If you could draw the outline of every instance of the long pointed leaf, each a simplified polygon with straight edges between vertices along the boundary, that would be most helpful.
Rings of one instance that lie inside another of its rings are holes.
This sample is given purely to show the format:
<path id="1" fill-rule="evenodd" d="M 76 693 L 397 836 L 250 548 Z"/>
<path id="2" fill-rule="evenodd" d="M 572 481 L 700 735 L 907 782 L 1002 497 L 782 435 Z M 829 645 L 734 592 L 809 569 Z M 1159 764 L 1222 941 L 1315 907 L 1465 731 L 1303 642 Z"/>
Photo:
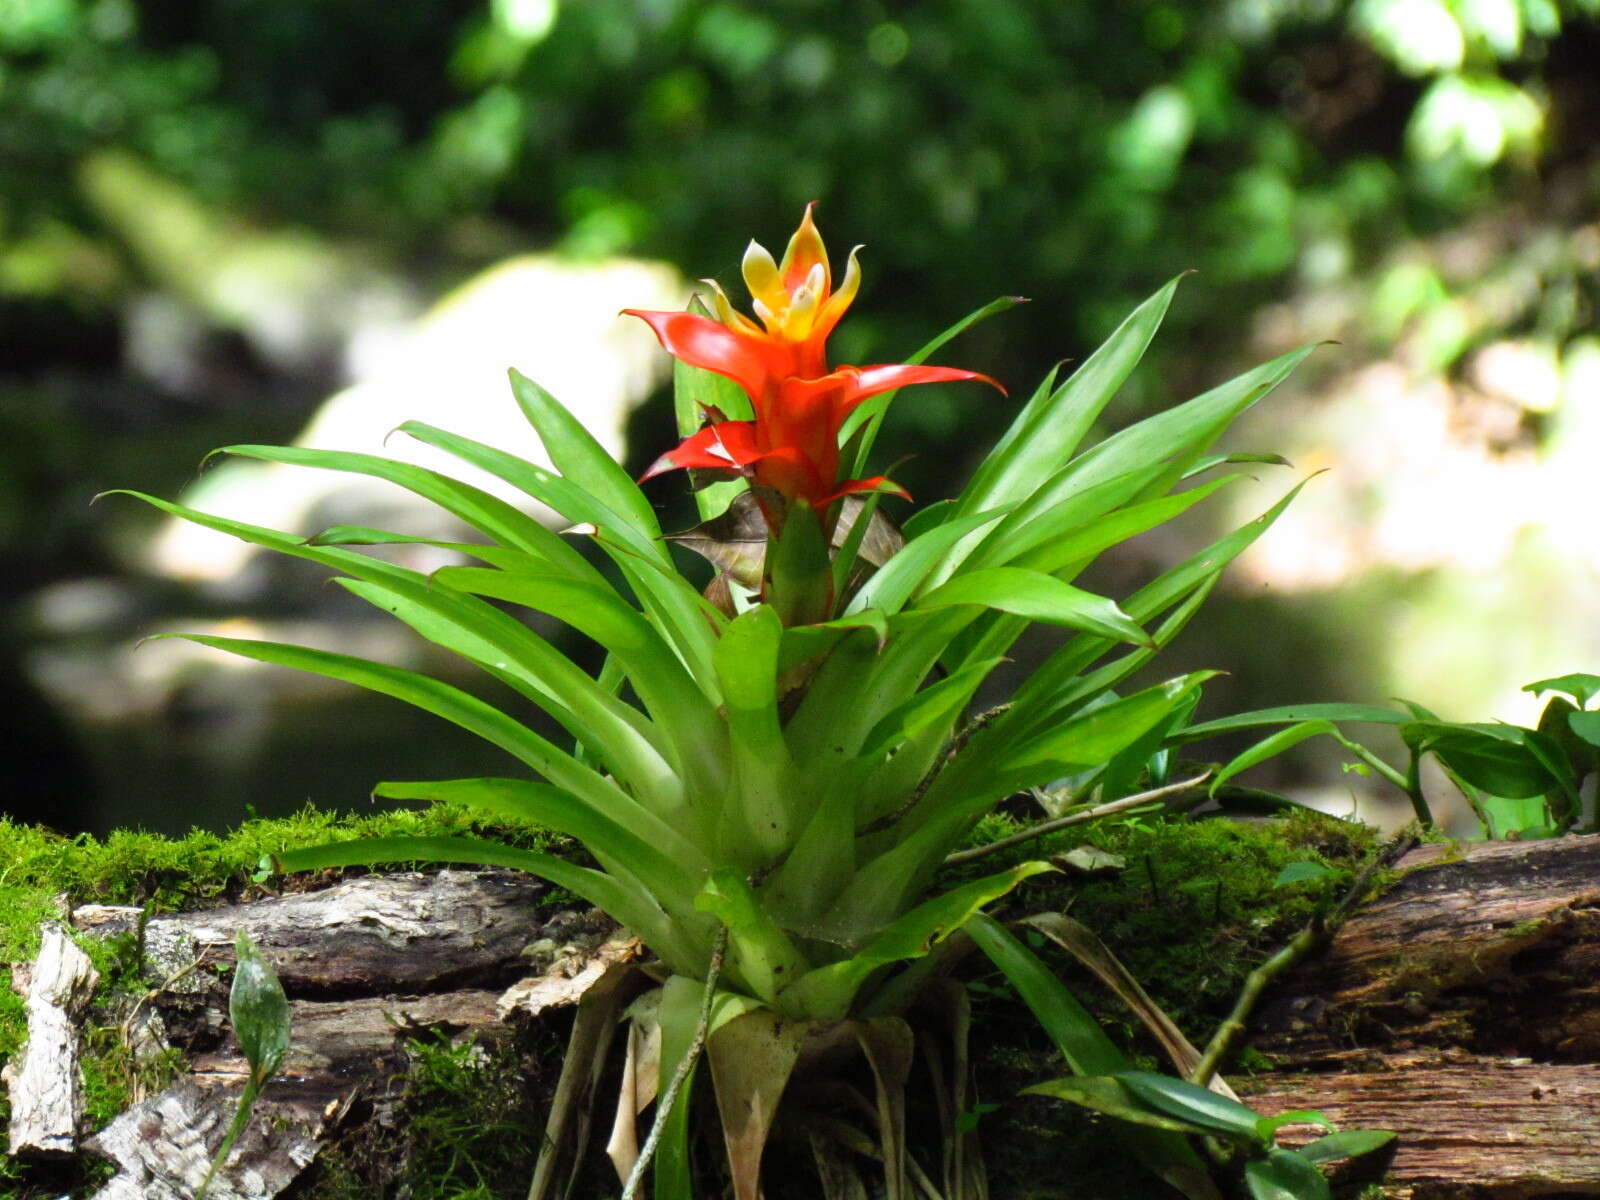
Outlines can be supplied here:
<path id="1" fill-rule="evenodd" d="M 636 483 L 572 413 L 539 384 L 514 369 L 509 372 L 512 389 L 518 405 L 539 436 L 551 461 L 564 477 L 579 485 L 607 508 L 629 520 L 631 527 L 648 540 L 658 539 L 662 533 L 653 508 Z"/>
<path id="2" fill-rule="evenodd" d="M 1162 320 L 1180 279 L 1174 279 L 1138 307 L 1057 390 L 1029 404 L 1018 416 L 957 499 L 959 511 L 964 514 L 990 509 L 1025 497 L 1046 477 L 1062 466 L 1139 361 Z"/>
<path id="3" fill-rule="evenodd" d="M 687 912 L 711 867 L 702 851 L 679 831 L 636 803 L 617 802 L 604 809 L 560 789 L 532 781 L 501 778 L 476 778 L 419 782 L 383 782 L 374 789 L 374 796 L 390 799 L 434 801 L 461 804 L 499 816 L 535 823 L 577 839 L 596 855 L 624 862 L 664 906 Z"/>
<path id="4" fill-rule="evenodd" d="M 626 794 L 614 783 L 581 764 L 536 733 L 489 704 L 453 686 L 405 669 L 341 654 L 279 643 L 196 634 L 160 634 L 201 644 L 258 661 L 284 666 L 353 684 L 398 699 L 453 723 L 501 748 L 560 787 L 600 804 L 626 802 Z"/>

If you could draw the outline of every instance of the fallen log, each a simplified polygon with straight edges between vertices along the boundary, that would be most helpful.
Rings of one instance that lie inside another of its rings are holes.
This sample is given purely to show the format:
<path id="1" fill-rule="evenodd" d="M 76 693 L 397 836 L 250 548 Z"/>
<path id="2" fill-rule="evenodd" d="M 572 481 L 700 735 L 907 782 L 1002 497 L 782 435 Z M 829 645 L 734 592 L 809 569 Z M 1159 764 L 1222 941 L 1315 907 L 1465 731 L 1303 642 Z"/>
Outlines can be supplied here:
<path id="1" fill-rule="evenodd" d="M 265 1200 L 289 1188 L 360 1097 L 368 1118 L 394 1095 L 408 1065 L 404 1039 L 424 1032 L 504 1037 L 513 1010 L 536 1012 L 573 1003 L 607 964 L 639 956 L 641 946 L 598 912 L 539 911 L 544 884 L 512 872 L 486 870 L 364 876 L 318 890 L 203 911 L 152 916 L 141 930 L 151 993 L 142 999 L 160 1040 L 184 1051 L 189 1073 L 173 1086 L 135 1105 L 82 1146 L 116 1163 L 121 1171 L 94 1200 L 186 1200 L 194 1195 L 233 1115 L 248 1070 L 227 1028 L 227 981 L 236 932 L 243 928 L 275 967 L 291 1001 L 291 1051 L 208 1194 L 218 1200 Z M 80 931 L 103 935 L 138 929 L 140 910 L 86 905 L 73 915 Z"/>
<path id="2" fill-rule="evenodd" d="M 1249 1102 L 1268 1112 L 1315 1107 L 1343 1126 L 1388 1128 L 1399 1132 L 1388 1194 L 1418 1200 L 1510 1200 L 1559 1195 L 1600 1195 L 1600 1151 L 1592 1149 L 1600 1108 L 1600 837 L 1420 848 L 1400 862 L 1393 885 L 1347 920 L 1327 948 L 1279 981 L 1251 1022 L 1251 1043 L 1274 1069 L 1232 1079 Z M 511 872 L 450 871 L 352 879 L 321 890 L 202 912 L 154 916 L 143 926 L 153 993 L 140 1002 L 158 1035 L 185 1053 L 190 1072 L 173 1087 L 140 1102 L 85 1145 L 122 1169 L 96 1200 L 189 1195 L 230 1117 L 245 1073 L 226 1024 L 226 977 L 236 930 L 244 927 L 277 968 L 290 996 L 294 1031 L 291 1054 L 211 1194 L 255 1198 L 296 1193 L 295 1179 L 342 1124 L 377 1113 L 407 1066 L 405 1036 L 427 1030 L 492 1038 L 507 1036 L 514 1011 L 531 1014 L 573 1001 L 607 964 L 642 952 L 599 914 L 539 911 L 544 885 Z M 85 908 L 74 913 L 75 925 L 108 932 L 138 928 L 137 910 Z"/>
<path id="3" fill-rule="evenodd" d="M 1600 991 L 1600 837 L 1570 837 L 1545 841 L 1422 846 L 1399 861 L 1400 880 L 1344 923 L 1328 948 L 1283 978 L 1255 1017 L 1251 1044 L 1274 1064 L 1273 1072 L 1234 1081 L 1246 1100 L 1266 1112 L 1318 1108 L 1340 1125 L 1388 1128 L 1400 1133 L 1391 1172 L 1417 1198 L 1600 1195 Z"/>

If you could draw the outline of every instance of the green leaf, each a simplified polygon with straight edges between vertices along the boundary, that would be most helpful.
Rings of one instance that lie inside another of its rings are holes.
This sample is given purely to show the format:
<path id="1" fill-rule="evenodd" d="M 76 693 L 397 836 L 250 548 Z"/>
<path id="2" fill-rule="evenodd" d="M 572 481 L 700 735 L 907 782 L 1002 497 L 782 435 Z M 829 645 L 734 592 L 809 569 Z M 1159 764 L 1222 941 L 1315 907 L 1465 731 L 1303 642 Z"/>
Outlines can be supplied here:
<path id="1" fill-rule="evenodd" d="M 1175 479 L 1244 412 L 1272 391 L 1313 351 L 1314 345 L 1284 354 L 1175 407 L 1152 415 L 1122 430 L 1084 453 L 1076 465 L 1078 486 L 1087 486 L 1151 462 L 1171 458 L 1173 465 L 1169 477 Z M 1160 477 L 1150 486 L 1165 491 L 1170 484 Z"/>
<path id="2" fill-rule="evenodd" d="M 954 518 L 931 528 L 911 539 L 859 590 L 845 611 L 850 614 L 873 607 L 891 615 L 901 610 L 923 581 L 957 542 L 968 534 L 1003 515 L 1003 510 L 992 511 Z"/>
<path id="3" fill-rule="evenodd" d="M 339 578 L 334 582 L 398 619 L 435 644 L 465 657 L 519 692 L 559 721 L 582 745 L 598 752 L 598 761 L 662 811 L 681 809 L 686 801 L 682 782 L 657 745 L 659 735 L 645 717 L 606 691 L 567 658 L 510 615 L 475 597 L 419 581 Z"/>
<path id="4" fill-rule="evenodd" d="M 584 766 L 540 736 L 487 703 L 451 685 L 403 669 L 345 655 L 278 643 L 194 634 L 164 634 L 157 637 L 177 637 L 248 658 L 347 682 L 406 702 L 460 726 L 509 753 L 562 788 L 602 804 L 626 798 L 616 784 Z"/>
<path id="5" fill-rule="evenodd" d="M 965 666 L 960 670 L 921 689 L 884 717 L 867 736 L 860 754 L 862 759 L 873 760 L 906 741 L 913 740 L 935 730 L 941 740 L 968 705 L 973 695 L 991 671 L 1006 659 L 992 658 Z"/>
<path id="6" fill-rule="evenodd" d="M 1321 1163 L 1359 1157 L 1372 1153 L 1393 1142 L 1396 1136 L 1393 1132 L 1382 1130 L 1345 1130 L 1328 1135 L 1300 1148 L 1297 1153 L 1312 1163 Z"/>
<path id="7" fill-rule="evenodd" d="M 322 869 L 424 862 L 499 866 L 523 871 L 576 893 L 633 931 L 677 973 L 691 975 L 703 971 L 709 947 L 712 922 L 696 932 L 673 925 L 653 900 L 633 886 L 606 873 L 579 866 L 546 852 L 513 848 L 496 842 L 462 837 L 396 837 L 352 840 L 281 851 L 272 856 L 277 872 L 284 873 Z"/>
<path id="8" fill-rule="evenodd" d="M 1239 754 L 1218 770 L 1210 785 L 1210 793 L 1214 796 L 1219 788 L 1235 776 L 1282 753 L 1293 746 L 1316 736 L 1341 737 L 1338 727 L 1329 720 L 1318 719 L 1303 721 L 1269 735 Z M 1192 728 L 1174 737 L 1174 742 L 1187 740 Z"/>
<path id="9" fill-rule="evenodd" d="M 593 742 L 604 750 L 608 766 L 666 807 L 682 804 L 682 786 L 655 747 L 653 731 L 643 715 L 594 684 L 587 674 L 521 623 L 478 598 L 434 585 L 418 573 L 370 556 L 335 547 L 320 547 L 288 534 L 215 516 L 137 492 L 125 492 L 167 513 L 263 547 L 320 564 L 358 577 L 337 582 L 411 626 L 428 639 L 473 661 L 538 704 L 576 736 Z M 531 563 L 549 563 L 505 547 L 469 547 L 470 551 L 523 571 Z M 594 581 L 604 586 L 599 576 L 591 571 Z"/>
<path id="10" fill-rule="evenodd" d="M 715 835 L 720 859 L 754 869 L 769 862 L 791 845 L 798 814 L 790 810 L 795 771 L 782 730 L 778 711 L 777 678 L 780 645 L 784 631 L 774 607 L 758 603 L 729 624 L 715 647 L 713 659 L 722 691 L 737 791 L 723 801 Z"/>
<path id="11" fill-rule="evenodd" d="M 540 385 L 513 369 L 509 374 L 515 400 L 539 436 L 551 461 L 564 477 L 577 484 L 612 511 L 627 519 L 636 530 L 646 538 L 659 538 L 661 530 L 653 508 L 636 483 L 574 416 Z"/>
<path id="12" fill-rule="evenodd" d="M 1104 765 L 1165 718 L 1196 687 L 1214 673 L 1202 672 L 1175 679 L 1080 713 L 1018 743 L 998 733 L 1004 717 L 975 736 L 957 761 L 959 773 L 947 767 L 927 798 L 934 804 L 943 803 L 947 778 L 952 793 L 983 784 L 990 795 L 1044 783 L 1053 778 Z"/>
<path id="13" fill-rule="evenodd" d="M 1041 959 L 994 919 L 980 913 L 967 923 L 966 932 L 1010 982 L 1075 1074 L 1081 1076 L 1109 1076 L 1128 1069 L 1127 1059 L 1094 1018 L 1050 970 Z"/>
<path id="14" fill-rule="evenodd" d="M 1338 874 L 1334 869 L 1322 863 L 1307 860 L 1291 863 L 1282 868 L 1273 881 L 1272 888 L 1279 888 L 1298 883 L 1323 879 Z"/>
<path id="15" fill-rule="evenodd" d="M 677 573 L 664 541 L 641 534 L 631 523 L 573 482 L 497 448 L 417 422 L 405 422 L 399 430 L 494 475 L 559 513 L 576 527 L 584 527 L 596 543 L 611 557 L 655 622 L 659 623 L 695 676 L 703 681 L 710 677 L 709 661 L 714 625 L 707 620 L 707 605 L 697 591 Z M 571 547 L 544 530 L 567 554 L 577 557 L 591 583 L 603 583 L 603 578 Z"/>
<path id="16" fill-rule="evenodd" d="M 434 573 L 439 584 L 513 603 L 553 616 L 604 646 L 621 662 L 643 704 L 669 742 L 674 763 L 692 793 L 718 788 L 726 772 L 720 753 L 726 734 L 711 705 L 713 701 L 649 621 L 608 589 L 594 587 L 553 572 L 511 574 L 505 571 L 475 567 L 446 567 Z M 715 688 L 715 675 L 708 681 Z"/>
<path id="17" fill-rule="evenodd" d="M 1050 513 L 1042 514 L 1037 523 L 1027 530 L 1025 536 L 1014 539 L 1007 549 L 996 552 L 995 561 L 1007 561 L 1021 567 L 1052 573 L 1070 567 L 1079 570 L 1106 550 L 1174 519 L 1222 488 L 1244 477 L 1230 474 L 1178 494 L 1133 505 L 1091 522 L 1055 531 Z"/>
<path id="18" fill-rule="evenodd" d="M 992 918 L 980 913 L 968 921 L 965 931 L 1011 983 L 1076 1076 L 1108 1076 L 1127 1070 L 1128 1064 L 1122 1052 L 1075 997 L 1034 953 Z M 1166 1179 L 1201 1177 L 1190 1196 L 1216 1196 L 1215 1189 L 1205 1185 L 1200 1159 L 1177 1131 L 1136 1127 L 1127 1131 L 1131 1150 L 1152 1174 Z"/>
<path id="19" fill-rule="evenodd" d="M 1256 710 L 1190 726 L 1174 735 L 1174 743 L 1185 743 L 1232 730 L 1270 725 L 1320 721 L 1329 722 L 1342 721 L 1401 725 L 1412 719 L 1408 714 L 1377 706 L 1343 703 L 1309 703 Z"/>
<path id="20" fill-rule="evenodd" d="M 1191 478 L 1221 465 L 1248 464 L 1262 464 L 1289 467 L 1294 466 L 1287 458 L 1275 453 L 1231 453 L 1222 455 L 1214 455 L 1199 459 L 1183 473 L 1183 478 Z"/>
<path id="21" fill-rule="evenodd" d="M 251 1070 L 251 1076 L 259 1085 L 278 1072 L 290 1048 L 291 1022 L 287 998 L 275 970 L 263 957 L 245 930 L 239 929 L 236 939 L 237 961 L 230 989 L 229 1016 L 237 1039 Z"/>
<path id="22" fill-rule="evenodd" d="M 865 947 L 844 961 L 814 969 L 793 984 L 793 1001 L 806 1014 L 829 1019 L 844 1017 L 862 984 L 882 966 L 924 956 L 939 942 L 965 926 L 986 905 L 1013 890 L 1023 879 L 1055 869 L 1045 862 L 1025 862 L 1010 869 L 968 883 L 923 902 L 876 933 Z M 859 932 L 848 926 L 851 907 L 847 900 L 838 905 L 837 925 L 816 930 L 817 935 L 833 940 L 852 937 Z"/>
<path id="23" fill-rule="evenodd" d="M 1253 1144 L 1263 1144 L 1265 1140 L 1258 1129 L 1259 1115 L 1249 1108 L 1214 1091 L 1186 1081 L 1150 1072 L 1126 1071 L 1113 1076 L 1138 1100 L 1155 1111 L 1201 1126 L 1217 1134 Z"/>
<path id="24" fill-rule="evenodd" d="M 1105 678 L 1078 680 L 1079 673 L 1113 645 L 1112 640 L 1082 635 L 1071 640 L 1042 664 L 1014 695 L 1012 712 L 992 726 L 993 732 L 1013 738 L 1058 721 L 1065 706 L 1078 703 L 1114 684 Z M 1142 587 L 1123 606 L 1133 620 L 1144 623 L 1186 598 L 1197 605 L 1196 595 L 1209 587 L 1221 570 L 1270 527 L 1304 486 L 1302 482 L 1258 518 L 1223 537 Z M 1188 618 L 1188 613 L 1172 625 L 1166 637 L 1175 636 Z M 1141 651 L 1128 657 L 1136 668 L 1148 651 Z M 1125 672 L 1118 672 L 1111 675 L 1113 680 Z"/>
<path id="25" fill-rule="evenodd" d="M 889 638 L 888 624 L 884 614 L 877 610 L 862 610 L 827 622 L 787 628 L 782 631 L 778 667 L 780 675 L 823 655 L 844 637 L 858 630 L 870 630 L 880 648 Z"/>
<path id="26" fill-rule="evenodd" d="M 1112 600 L 1077 588 L 1047 574 L 1014 567 L 993 567 L 957 575 L 919 599 L 916 608 L 923 609 L 972 604 L 1041 622 L 1061 625 L 1135 644 L 1149 645 L 1149 636 Z"/>
<path id="27" fill-rule="evenodd" d="M 604 807 L 589 803 L 560 789 L 532 781 L 500 778 L 480 778 L 421 782 L 383 782 L 374 789 L 374 795 L 384 799 L 421 800 L 461 804 L 498 816 L 540 825 L 579 840 L 610 870 L 634 874 L 665 907 L 687 910 L 711 866 L 702 851 L 680 831 L 631 800 L 616 800 Z"/>
<path id="28" fill-rule="evenodd" d="M 1267 1157 L 1246 1163 L 1245 1181 L 1252 1200 L 1331 1200 L 1331 1191 L 1326 1180 L 1312 1163 L 1293 1151 L 1273 1149 Z"/>
<path id="29" fill-rule="evenodd" d="M 1595 697 L 1600 695 L 1600 675 L 1581 673 L 1572 673 L 1535 682 L 1524 686 L 1521 690 L 1539 695 L 1549 691 L 1561 692 L 1573 697 L 1580 708 L 1586 708 Z"/>
<path id="30" fill-rule="evenodd" d="M 1516 799 L 1539 798 L 1561 782 L 1528 744 L 1543 735 L 1514 726 L 1504 725 L 1414 721 L 1400 727 L 1401 736 L 1418 756 L 1430 752 L 1465 781 L 1495 796 Z"/>
<path id="31" fill-rule="evenodd" d="M 787 936 L 772 920 L 755 893 L 738 872 L 729 868 L 720 868 L 712 873 L 693 903 L 698 910 L 711 913 L 728 928 L 730 937 L 731 969 L 759 998 L 797 1016 L 815 1014 L 783 1003 L 779 995 L 797 979 L 803 978 L 809 965 Z"/>
<path id="32" fill-rule="evenodd" d="M 1065 1077 L 1044 1082 L 1022 1089 L 1021 1095 L 1044 1095 L 1068 1101 L 1129 1123 L 1187 1135 L 1204 1136 L 1212 1132 L 1209 1128 L 1154 1111 L 1138 1103 L 1118 1080 L 1112 1077 Z"/>
<path id="33" fill-rule="evenodd" d="M 771 543 L 765 564 L 766 572 L 764 597 L 775 609 L 784 627 L 814 624 L 828 620 L 832 613 L 833 581 L 830 555 L 817 514 L 807 501 L 797 500 L 789 503 L 781 533 Z"/>
<path id="34" fill-rule="evenodd" d="M 1179 280 L 1174 279 L 1138 307 L 1058 389 L 1030 399 L 957 499 L 960 515 L 988 510 L 1022 499 L 1064 464 L 1139 361 L 1165 315 Z"/>
<path id="35" fill-rule="evenodd" d="M 1600 747 L 1600 711 L 1574 711 L 1567 715 L 1568 726 L 1574 734 L 1590 745 Z"/>
<path id="36" fill-rule="evenodd" d="M 364 475 L 389 481 L 429 500 L 490 538 L 551 562 L 553 566 L 581 578 L 598 577 L 582 555 L 533 518 L 489 493 L 430 470 L 377 456 L 293 447 L 234 445 L 217 452 L 243 457 Z"/>

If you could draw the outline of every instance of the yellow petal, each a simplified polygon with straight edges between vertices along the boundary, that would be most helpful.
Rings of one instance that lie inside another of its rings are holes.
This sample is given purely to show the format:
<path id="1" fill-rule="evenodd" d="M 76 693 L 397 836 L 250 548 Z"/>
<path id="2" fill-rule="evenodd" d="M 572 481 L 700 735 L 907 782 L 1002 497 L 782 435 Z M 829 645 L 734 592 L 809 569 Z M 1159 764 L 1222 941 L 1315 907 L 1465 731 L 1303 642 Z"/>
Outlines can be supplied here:
<path id="1" fill-rule="evenodd" d="M 839 290 L 830 296 L 818 316 L 814 327 L 825 336 L 831 332 L 853 301 L 860 287 L 861 275 L 858 256 L 862 247 L 858 245 L 850 252 L 845 273 Z"/>
<path id="2" fill-rule="evenodd" d="M 742 262 L 742 274 L 753 299 L 763 302 L 769 309 L 779 310 L 787 304 L 787 294 L 783 286 L 779 270 L 770 253 L 758 243 L 752 240 L 746 250 Z"/>
<path id="3" fill-rule="evenodd" d="M 761 332 L 758 326 L 736 310 L 717 281 L 710 279 L 700 281 L 712 289 L 712 307 L 719 320 L 726 326 L 741 332 L 756 334 Z"/>
<path id="4" fill-rule="evenodd" d="M 817 263 L 822 265 L 824 276 L 823 299 L 831 285 L 831 275 L 828 268 L 825 246 L 813 220 L 812 212 L 815 202 L 807 206 L 802 222 L 790 241 L 779 269 L 783 285 L 791 293 L 803 285 Z"/>
<path id="5" fill-rule="evenodd" d="M 804 283 L 791 294 L 788 308 L 784 315 L 783 323 L 785 336 L 793 340 L 802 340 L 809 335 L 827 284 L 826 274 L 822 264 L 818 263 L 813 265 Z"/>

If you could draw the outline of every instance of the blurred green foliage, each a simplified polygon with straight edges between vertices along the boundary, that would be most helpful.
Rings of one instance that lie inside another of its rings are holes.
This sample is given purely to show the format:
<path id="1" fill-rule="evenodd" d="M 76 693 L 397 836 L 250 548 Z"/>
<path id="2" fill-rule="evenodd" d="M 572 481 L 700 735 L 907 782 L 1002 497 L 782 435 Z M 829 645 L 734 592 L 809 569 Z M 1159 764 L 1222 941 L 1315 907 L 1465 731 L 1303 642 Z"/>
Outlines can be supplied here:
<path id="1" fill-rule="evenodd" d="M 144 0 L 3 0 L 0 4 L 0 290 L 107 292 L 123 257 L 85 193 L 84 165 L 108 147 L 130 152 L 207 202 L 267 224 L 301 224 L 411 259 L 470 245 L 471 220 L 483 218 L 579 254 L 630 252 L 668 257 L 694 272 L 728 275 L 747 235 L 779 236 L 806 200 L 824 199 L 824 229 L 871 238 L 868 285 L 884 291 L 841 336 L 843 355 L 888 355 L 977 302 L 1023 287 L 1041 302 L 995 333 L 1020 379 L 1098 335 L 1157 279 L 1188 267 L 1206 272 L 1205 310 L 1186 314 L 1206 339 L 1295 270 L 1323 281 L 1345 275 L 1405 230 L 1440 226 L 1534 182 L 1542 160 L 1582 145 L 1582 129 L 1560 121 L 1593 105 L 1597 0 L 1156 0 L 1105 6 L 1078 0 L 939 0 L 914 6 L 786 0 L 747 5 L 718 0 L 393 0 L 234 0 L 227 4 Z M 947 428 L 960 415 L 933 407 L 928 423 Z"/>

